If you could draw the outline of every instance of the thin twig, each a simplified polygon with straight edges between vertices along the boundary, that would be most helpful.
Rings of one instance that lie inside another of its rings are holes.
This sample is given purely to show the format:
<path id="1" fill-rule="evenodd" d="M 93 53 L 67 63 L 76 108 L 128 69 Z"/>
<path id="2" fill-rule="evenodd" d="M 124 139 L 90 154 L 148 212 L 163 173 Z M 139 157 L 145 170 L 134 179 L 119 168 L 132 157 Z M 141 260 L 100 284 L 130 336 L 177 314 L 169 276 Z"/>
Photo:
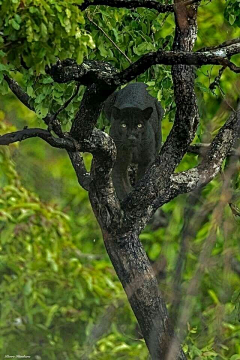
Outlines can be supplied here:
<path id="1" fill-rule="evenodd" d="M 90 18 L 89 14 L 87 14 L 88 20 L 98 28 L 104 35 L 113 45 L 127 60 L 131 65 L 132 63 L 132 62 L 130 58 L 120 49 L 117 45 L 109 36 L 97 23 Z"/>
<path id="2" fill-rule="evenodd" d="M 224 65 L 219 71 L 218 75 L 212 83 L 210 84 L 209 89 L 213 91 L 219 86 L 221 77 L 223 73 L 226 68 Z"/>
<path id="3" fill-rule="evenodd" d="M 66 108 L 77 95 L 80 87 L 80 83 L 78 83 L 74 92 L 70 98 L 57 110 L 55 114 L 54 114 L 52 119 L 55 120 L 56 118 L 59 114 L 61 112 Z"/>
<path id="4" fill-rule="evenodd" d="M 48 129 L 49 131 L 53 130 L 56 126 L 56 119 L 59 114 L 70 104 L 74 97 L 78 96 L 77 95 L 81 84 L 79 83 L 78 83 L 74 92 L 70 98 L 61 106 L 51 118 L 48 124 Z M 57 122 L 59 122 L 58 119 Z"/>

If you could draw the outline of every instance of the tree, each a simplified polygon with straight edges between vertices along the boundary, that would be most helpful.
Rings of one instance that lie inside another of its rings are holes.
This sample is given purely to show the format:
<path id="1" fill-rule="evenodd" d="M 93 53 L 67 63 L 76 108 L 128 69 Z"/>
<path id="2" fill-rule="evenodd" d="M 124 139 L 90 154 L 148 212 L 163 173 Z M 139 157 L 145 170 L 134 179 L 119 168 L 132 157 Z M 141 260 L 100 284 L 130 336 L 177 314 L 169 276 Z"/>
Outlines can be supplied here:
<path id="1" fill-rule="evenodd" d="M 239 38 L 229 40 L 212 47 L 206 47 L 193 52 L 197 34 L 197 11 L 202 2 L 198 0 L 181 1 L 175 0 L 174 4 L 164 4 L 154 1 L 125 1 L 121 0 L 87 1 L 80 4 L 48 1 L 37 4 L 30 0 L 25 2 L 14 1 L 10 4 L 6 1 L 1 2 L 1 37 L 2 41 L 1 88 L 3 93 L 10 89 L 23 104 L 43 119 L 48 128 L 27 128 L 0 136 L 0 145 L 6 145 L 33 137 L 39 137 L 54 147 L 67 150 L 80 185 L 88 192 L 93 211 L 100 226 L 108 254 L 126 293 L 152 358 L 157 359 L 186 359 L 185 355 L 179 345 L 152 267 L 139 239 L 139 235 L 158 208 L 181 194 L 188 193 L 203 187 L 218 174 L 224 161 L 237 143 L 239 129 L 239 106 L 234 110 L 208 146 L 190 146 L 195 136 L 199 123 L 199 118 L 196 94 L 194 87 L 196 69 L 206 64 L 222 66 L 211 88 L 218 85 L 223 72 L 228 69 L 237 74 L 240 69 L 230 58 L 240 52 Z M 153 93 L 161 79 L 169 79 L 169 69 L 159 69 L 159 65 L 170 65 L 173 85 L 175 105 L 166 98 L 175 122 L 154 164 L 126 198 L 120 203 L 116 196 L 111 179 L 111 173 L 116 155 L 116 148 L 111 138 L 103 131 L 96 127 L 104 101 L 116 89 L 147 72 L 145 80 L 154 79 Z M 175 174 L 175 170 L 188 150 L 200 152 L 202 156 L 198 166 Z M 175 35 L 161 38 L 161 22 L 167 19 L 164 14 L 174 14 Z M 225 12 L 232 24 L 239 22 L 238 1 L 228 2 Z M 109 41 L 111 37 L 95 22 L 100 18 L 110 24 L 109 34 L 119 40 L 119 46 Z M 90 173 L 85 169 L 82 152 L 90 152 L 93 157 Z M 129 34 L 124 34 L 122 23 L 137 30 L 131 43 Z M 65 118 L 72 123 L 69 133 L 63 130 Z M 212 241 L 202 254 L 202 260 L 211 249 Z M 232 175 L 234 167 L 229 165 L 228 179 Z M 133 20 L 140 15 L 143 23 Z M 140 26 L 142 37 L 137 37 Z M 123 53 L 128 52 L 133 61 Z M 71 84 L 66 86 L 58 84 Z"/>

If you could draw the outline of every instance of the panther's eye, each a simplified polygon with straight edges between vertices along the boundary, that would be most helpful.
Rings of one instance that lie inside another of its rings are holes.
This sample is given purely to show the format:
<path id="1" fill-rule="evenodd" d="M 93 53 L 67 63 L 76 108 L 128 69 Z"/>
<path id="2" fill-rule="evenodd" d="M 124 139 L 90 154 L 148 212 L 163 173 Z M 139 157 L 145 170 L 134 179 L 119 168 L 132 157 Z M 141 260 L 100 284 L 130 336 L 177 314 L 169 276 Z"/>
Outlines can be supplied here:
<path id="1" fill-rule="evenodd" d="M 121 126 L 122 128 L 126 128 L 126 124 L 124 123 L 122 123 Z"/>
<path id="2" fill-rule="evenodd" d="M 138 128 L 142 128 L 143 126 L 140 122 L 137 126 Z"/>

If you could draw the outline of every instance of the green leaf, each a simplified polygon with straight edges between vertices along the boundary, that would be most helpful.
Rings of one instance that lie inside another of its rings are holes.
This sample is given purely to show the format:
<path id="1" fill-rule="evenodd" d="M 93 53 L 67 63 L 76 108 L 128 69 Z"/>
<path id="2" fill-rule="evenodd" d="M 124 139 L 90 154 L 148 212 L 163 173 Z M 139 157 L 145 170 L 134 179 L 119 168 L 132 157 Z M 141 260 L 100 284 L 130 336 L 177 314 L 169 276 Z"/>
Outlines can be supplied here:
<path id="1" fill-rule="evenodd" d="M 98 48 L 100 52 L 101 56 L 106 57 L 110 54 L 109 53 L 106 49 L 103 43 L 101 43 L 98 47 Z"/>
<path id="2" fill-rule="evenodd" d="M 231 356 L 230 360 L 240 360 L 240 354 L 235 354 Z"/>
<path id="3" fill-rule="evenodd" d="M 232 298 L 232 303 L 236 304 L 235 303 L 239 300 L 240 300 L 240 289 L 238 289 L 234 291 Z"/>
<path id="4" fill-rule="evenodd" d="M 233 25 L 236 20 L 236 15 L 234 14 L 230 14 L 229 17 L 229 21 L 230 25 Z"/>
<path id="5" fill-rule="evenodd" d="M 48 328 L 51 324 L 52 321 L 55 314 L 58 311 L 59 307 L 59 306 L 60 305 L 56 304 L 52 306 L 47 317 L 47 319 L 45 323 L 45 326 Z"/>
<path id="6" fill-rule="evenodd" d="M 18 24 L 21 24 L 22 20 L 20 16 L 18 14 L 14 14 L 14 18 Z"/>
<path id="7" fill-rule="evenodd" d="M 48 109 L 46 106 L 45 108 L 43 104 L 38 104 L 36 107 L 36 111 L 37 115 L 41 118 L 43 118 L 47 115 L 48 111 Z"/>
<path id="8" fill-rule="evenodd" d="M 209 289 L 208 292 L 211 297 L 213 300 L 215 304 L 219 304 L 220 303 L 218 298 L 216 294 L 213 290 Z"/>
<path id="9" fill-rule="evenodd" d="M 46 76 L 43 80 L 43 84 L 50 84 L 54 82 L 52 78 L 49 76 L 47 78 Z"/>
<path id="10" fill-rule="evenodd" d="M 34 91 L 34 90 L 32 86 L 28 86 L 27 89 L 27 94 L 31 97 L 36 97 Z"/>
<path id="11" fill-rule="evenodd" d="M 66 9 L 65 11 L 68 18 L 70 19 L 71 17 L 71 13 L 70 9 Z"/>
<path id="12" fill-rule="evenodd" d="M 32 292 L 33 288 L 32 287 L 32 280 L 28 280 L 25 286 L 24 287 L 23 292 L 24 290 L 24 295 L 29 296 Z"/>
<path id="13" fill-rule="evenodd" d="M 5 65 L 0 63 L 0 71 L 8 70 L 8 65 Z"/>
<path id="14" fill-rule="evenodd" d="M 15 19 L 11 19 L 10 21 L 12 26 L 15 30 L 19 30 L 20 28 L 20 26 L 18 22 L 17 23 Z"/>
<path id="15" fill-rule="evenodd" d="M 211 90 L 202 83 L 198 82 L 196 82 L 196 85 L 202 92 L 211 93 Z"/>
<path id="16" fill-rule="evenodd" d="M 41 26 L 41 33 L 43 37 L 47 37 L 48 33 L 47 26 L 43 23 L 42 22 L 40 28 Z"/>
<path id="17" fill-rule="evenodd" d="M 83 61 L 83 52 L 81 48 L 80 47 L 77 53 L 77 64 L 81 64 Z"/>

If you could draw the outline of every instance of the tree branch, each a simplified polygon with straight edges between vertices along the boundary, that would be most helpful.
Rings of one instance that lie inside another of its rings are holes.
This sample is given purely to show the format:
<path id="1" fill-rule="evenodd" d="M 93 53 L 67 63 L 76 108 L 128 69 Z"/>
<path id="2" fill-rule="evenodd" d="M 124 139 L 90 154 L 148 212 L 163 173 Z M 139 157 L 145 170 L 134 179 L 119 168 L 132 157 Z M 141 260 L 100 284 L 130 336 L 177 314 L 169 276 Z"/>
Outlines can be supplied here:
<path id="1" fill-rule="evenodd" d="M 194 154 L 198 155 L 203 156 L 209 151 L 211 143 L 198 143 L 196 144 L 190 145 L 188 149 L 188 152 Z M 232 148 L 227 155 L 228 156 L 240 156 L 240 149 L 238 148 Z"/>
<path id="2" fill-rule="evenodd" d="M 4 78 L 7 83 L 8 83 L 9 87 L 11 90 L 20 101 L 28 108 L 33 111 L 34 111 L 34 109 L 30 104 L 30 98 L 27 93 L 25 93 L 18 83 L 14 80 L 9 77 L 8 75 L 4 75 Z"/>
<path id="3" fill-rule="evenodd" d="M 159 2 L 151 0 L 91 0 L 85 0 L 83 4 L 82 5 L 74 4 L 75 5 L 82 11 L 83 11 L 88 7 L 92 5 L 104 5 L 118 8 L 122 8 L 124 7 L 130 9 L 141 7 L 142 7 L 155 10 L 159 12 L 159 13 L 174 12 L 174 5 L 164 5 L 159 3 Z M 197 2 L 199 0 L 188 0 L 182 2 L 186 5 L 190 5 Z"/>
<path id="4" fill-rule="evenodd" d="M 72 81 L 76 81 L 81 82 L 82 85 L 89 86 L 95 83 L 101 83 L 106 85 L 104 86 L 110 86 L 114 85 L 113 80 L 113 76 L 118 71 L 111 64 L 103 61 L 95 61 L 85 60 L 81 65 L 77 65 L 76 61 L 71 59 L 67 59 L 62 61 L 58 60 L 56 64 L 46 68 L 46 72 L 53 78 L 53 80 L 59 83 L 67 83 Z"/>
<path id="5" fill-rule="evenodd" d="M 76 152 L 68 151 L 68 154 L 71 161 L 74 169 L 76 173 L 78 180 L 79 184 L 86 190 L 89 191 L 89 187 L 90 183 L 92 180 L 90 173 L 88 173 L 85 167 L 84 161 L 82 155 L 78 152 Z"/>
<path id="6" fill-rule="evenodd" d="M 97 158 L 101 156 L 101 162 L 105 156 L 104 162 L 105 166 L 104 169 L 108 175 L 111 168 L 114 156 L 115 146 L 110 138 L 106 141 L 106 134 L 97 130 L 93 131 L 100 113 L 102 104 L 109 94 L 109 89 L 104 89 L 100 86 L 92 85 L 86 90 L 78 112 L 73 123 L 70 136 L 58 132 L 61 138 L 56 138 L 51 135 L 50 131 L 38 128 L 34 129 L 24 129 L 19 131 L 4 135 L 0 137 L 0 145 L 8 145 L 15 142 L 24 140 L 33 137 L 39 137 L 54 147 L 67 150 L 71 161 L 76 173 L 79 183 L 84 189 L 88 190 L 92 178 L 85 168 L 83 160 L 78 151 L 89 151 L 95 156 L 95 173 L 97 174 L 99 168 Z M 34 112 L 34 108 L 30 104 L 30 98 L 22 89 L 17 82 L 6 75 L 5 78 L 8 83 L 10 88 L 22 103 Z M 80 85 L 78 84 L 74 93 L 66 103 L 53 115 L 49 115 L 44 119 L 47 124 L 55 129 L 58 122 L 56 118 L 59 113 L 66 107 L 77 93 Z M 110 184 L 111 191 L 114 192 L 112 184 Z M 107 69 L 113 69 L 108 64 Z M 104 65 L 100 64 L 102 71 Z M 101 175 L 105 172 L 101 169 Z M 98 184 L 100 187 L 100 182 L 98 178 Z M 103 178 L 107 181 L 106 176 Z M 110 149 L 108 152 L 108 144 Z M 109 140 L 111 143 L 109 146 Z"/>
<path id="7" fill-rule="evenodd" d="M 131 9 L 139 7 L 143 7 L 145 8 L 157 10 L 160 13 L 171 12 L 175 11 L 173 9 L 173 5 L 163 5 L 156 1 L 150 0 L 98 0 L 85 0 L 83 4 L 82 5 L 74 4 L 75 5 L 82 11 L 83 11 L 88 7 L 92 5 L 104 5 L 119 8 L 123 8 L 123 7 Z"/>
<path id="8" fill-rule="evenodd" d="M 208 151 L 210 147 L 210 143 L 199 143 L 191 145 L 188 148 L 188 152 L 190 152 L 190 153 L 203 156 Z"/>
<path id="9" fill-rule="evenodd" d="M 58 122 L 57 117 L 61 111 L 65 109 L 72 100 L 77 94 L 80 86 L 80 84 L 78 84 L 75 91 L 71 97 L 62 105 L 54 115 L 48 114 L 44 119 L 45 123 L 49 126 L 49 131 L 42 129 L 26 129 L 18 131 L 13 133 L 7 134 L 0 136 L 0 145 L 8 145 L 15 142 L 24 140 L 33 137 L 39 137 L 45 141 L 52 146 L 58 148 L 63 148 L 67 150 L 71 161 L 76 173 L 79 183 L 85 190 L 89 190 L 89 184 L 91 180 L 91 176 L 86 170 L 84 164 L 83 159 L 80 153 L 75 150 L 80 146 L 75 143 L 74 139 L 63 139 L 63 135 L 59 121 Z M 36 110 L 30 104 L 30 97 L 23 90 L 17 82 L 9 77 L 10 76 L 5 75 L 4 78 L 8 83 L 9 87 L 19 100 L 27 107 L 34 112 Z M 56 134 L 60 136 L 61 140 L 52 136 L 50 132 L 53 128 Z"/>
<path id="10" fill-rule="evenodd" d="M 220 80 L 223 73 L 226 68 L 224 65 L 219 71 L 218 74 L 214 80 L 209 86 L 209 89 L 213 91 L 216 90 L 214 89 L 220 85 Z"/>
<path id="11" fill-rule="evenodd" d="M 66 132 L 63 138 L 54 138 L 48 130 L 37 128 L 33 128 L 31 129 L 25 129 L 0 136 L 0 145 L 9 145 L 12 143 L 25 140 L 34 137 L 39 137 L 45 141 L 53 147 L 67 150 L 71 161 L 76 173 L 79 183 L 85 190 L 89 191 L 91 185 L 91 194 L 96 193 L 96 195 L 90 197 L 94 203 L 99 202 L 94 209 L 98 209 L 104 219 L 106 228 L 119 225 L 121 214 L 120 205 L 115 193 L 111 178 L 111 172 L 116 156 L 116 147 L 109 135 L 95 128 L 87 141 L 85 138 L 82 142 L 78 142 L 68 134 Z M 87 172 L 81 155 L 78 151 L 85 152 L 89 152 L 93 154 L 93 161 L 91 175 Z M 100 196 L 101 201 L 98 200 Z"/>
<path id="12" fill-rule="evenodd" d="M 127 226 L 131 227 L 135 225 L 135 231 L 140 232 L 144 227 L 156 210 L 155 203 L 162 193 L 160 189 L 165 188 L 166 194 L 170 193 L 167 191 L 170 177 L 186 152 L 195 135 L 199 119 L 194 86 L 195 75 L 192 67 L 184 65 L 178 65 L 172 67 L 172 72 L 174 83 L 175 98 L 177 109 L 174 124 L 168 137 L 162 148 L 160 153 L 155 162 L 129 195 L 124 201 L 123 205 L 126 210 L 126 215 L 129 220 Z M 181 26 L 187 26 L 183 30 L 177 25 L 174 43 L 174 50 L 186 53 L 192 50 L 195 42 L 197 31 L 196 15 L 197 11 L 197 6 L 191 14 L 191 21 L 188 21 L 188 14 L 183 12 L 179 16 L 187 17 L 187 19 L 181 19 Z"/>
<path id="13" fill-rule="evenodd" d="M 82 100 L 78 111 L 73 122 L 70 132 L 71 136 L 80 142 L 89 138 L 96 124 L 101 111 L 103 103 L 112 92 L 116 89 L 117 85 L 114 84 L 113 77 L 116 73 L 116 69 L 112 65 L 105 62 L 91 61 L 86 61 L 80 65 L 77 65 L 75 61 L 68 59 L 64 61 L 59 61 L 54 65 L 46 70 L 56 82 L 65 83 L 74 80 L 80 82 L 87 87 Z"/>
<path id="14" fill-rule="evenodd" d="M 71 136 L 78 141 L 83 141 L 84 139 L 88 139 L 97 123 L 100 113 L 102 109 L 103 103 L 107 98 L 117 87 L 106 87 L 105 84 L 97 84 L 93 83 L 92 85 L 88 86 L 84 94 L 78 111 L 74 119 L 70 132 Z"/>
<path id="15" fill-rule="evenodd" d="M 16 97 L 30 110 L 35 112 L 35 111 L 34 107 L 30 105 L 30 98 L 27 93 L 24 92 L 24 91 L 19 84 L 15 80 L 11 79 L 8 75 L 4 75 L 4 79 L 5 79 L 9 86 L 9 87 Z M 60 122 L 57 120 L 55 115 L 48 114 L 43 120 L 48 126 L 51 122 L 52 124 L 53 131 L 60 137 L 64 136 L 63 135 Z"/>
<path id="16" fill-rule="evenodd" d="M 221 65 L 229 68 L 236 73 L 240 73 L 240 67 L 238 67 L 229 60 L 231 56 L 240 53 L 240 42 L 223 48 L 217 48 L 214 50 L 207 50 L 203 52 L 195 52 L 179 50 L 173 51 L 162 51 L 161 49 L 155 52 L 151 52 L 144 55 L 126 69 L 117 74 L 117 70 L 109 64 L 105 62 L 89 61 L 84 61 L 80 66 L 73 62 L 69 64 L 68 60 L 60 62 L 60 61 L 49 69 L 47 71 L 57 83 L 66 83 L 72 81 L 78 81 L 82 84 L 88 86 L 94 83 L 101 83 L 106 86 L 118 86 L 126 83 L 132 80 L 137 76 L 143 73 L 153 65 L 161 64 L 164 65 L 194 65 L 198 67 L 205 65 Z"/>
<path id="17" fill-rule="evenodd" d="M 166 186 L 160 186 L 159 195 L 153 204 L 153 212 L 166 203 L 170 201 L 180 194 L 187 193 L 207 184 L 216 176 L 220 169 L 223 161 L 227 155 L 235 146 L 235 144 L 239 137 L 240 133 L 240 105 L 238 105 L 237 111 L 233 113 L 225 124 L 218 133 L 211 144 L 201 163 L 196 167 L 187 171 L 171 175 L 170 180 Z M 145 225 L 140 224 L 140 231 Z M 237 153 L 239 153 L 239 149 L 236 149 Z"/>
<path id="18" fill-rule="evenodd" d="M 92 142 L 91 138 L 94 137 L 94 133 L 100 133 L 101 136 L 97 136 L 99 143 L 96 147 L 96 150 L 92 149 L 93 158 L 91 170 L 91 180 L 89 188 L 89 197 L 92 207 L 101 227 L 102 231 L 111 231 L 121 228 L 123 220 L 123 211 L 121 210 L 120 203 L 116 195 L 111 176 L 113 165 L 116 159 L 116 147 L 111 137 L 102 131 L 95 129 L 94 130 L 90 140 Z"/>
<path id="19" fill-rule="evenodd" d="M 237 111 L 232 114 L 224 125 L 219 131 L 217 135 L 216 135 L 202 161 L 198 166 L 190 170 L 172 175 L 169 185 L 170 192 L 168 194 L 168 198 L 174 199 L 173 198 L 180 194 L 189 192 L 199 187 L 205 185 L 213 179 L 219 171 L 223 161 L 234 146 L 240 135 L 240 103 L 238 104 Z M 163 205 L 162 200 L 164 199 L 158 199 L 157 206 Z M 236 153 L 240 153 L 238 149 Z"/>
<path id="20" fill-rule="evenodd" d="M 198 67 L 205 65 L 221 65 L 225 67 L 229 67 L 233 72 L 240 73 L 240 67 L 238 67 L 229 60 L 228 57 L 236 54 L 240 53 L 240 44 L 236 45 L 232 45 L 227 48 L 211 51 L 199 52 L 171 51 L 165 51 L 159 50 L 156 52 L 152 52 L 144 55 L 134 63 L 120 73 L 114 76 L 115 80 L 115 84 L 120 85 L 132 80 L 137 76 L 143 73 L 153 65 L 161 64 L 164 65 L 194 65 Z"/>
<path id="21" fill-rule="evenodd" d="M 49 131 L 39 128 L 35 128 L 27 129 L 27 128 L 22 130 L 6 134 L 0 136 L 0 145 L 8 145 L 12 143 L 25 140 L 29 138 L 36 137 L 38 137 L 42 139 L 52 146 L 58 148 L 62 149 L 75 150 L 75 147 L 72 141 L 68 139 L 64 138 L 59 138 L 53 137 Z"/>
<path id="22" fill-rule="evenodd" d="M 221 44 L 215 46 L 202 48 L 196 51 L 199 52 L 212 51 L 227 47 L 231 45 L 238 45 L 240 42 L 240 38 L 238 38 L 234 39 L 228 40 L 224 42 Z M 232 51 L 233 51 L 234 47 L 231 47 Z M 233 53 L 232 55 L 234 55 Z"/>
<path id="23" fill-rule="evenodd" d="M 25 140 L 30 138 L 37 137 L 41 138 L 55 148 L 64 149 L 70 152 L 78 151 L 91 153 L 95 155 L 104 157 L 109 156 L 114 158 L 115 150 L 115 146 L 112 140 L 109 135 L 97 129 L 94 129 L 89 139 L 78 142 L 67 133 L 64 133 L 64 138 L 59 138 L 53 137 L 49 131 L 44 129 L 38 128 L 25 128 L 22 130 L 5 134 L 0 137 L 0 145 L 9 145 L 16 142 Z M 107 172 L 109 169 L 107 166 Z M 108 163 L 105 161 L 106 165 Z"/>

